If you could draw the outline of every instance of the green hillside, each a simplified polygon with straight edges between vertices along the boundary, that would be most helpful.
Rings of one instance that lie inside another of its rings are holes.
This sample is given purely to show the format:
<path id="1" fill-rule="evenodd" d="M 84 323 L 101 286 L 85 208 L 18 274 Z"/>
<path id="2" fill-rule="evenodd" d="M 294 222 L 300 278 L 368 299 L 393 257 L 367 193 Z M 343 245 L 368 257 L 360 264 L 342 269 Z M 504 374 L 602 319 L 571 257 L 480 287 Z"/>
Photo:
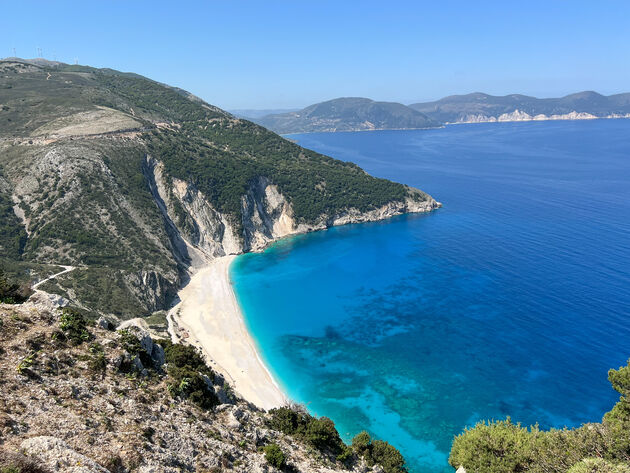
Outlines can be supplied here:
<path id="1" fill-rule="evenodd" d="M 171 210 L 177 214 L 173 226 L 152 189 L 147 159 L 152 158 L 163 165 L 167 186 L 178 180 L 195 189 L 235 228 L 237 239 L 244 239 L 243 197 L 262 176 L 278 189 L 291 206 L 296 223 L 316 224 L 352 209 L 364 212 L 394 202 L 433 200 L 429 196 L 403 185 L 369 176 L 355 164 L 340 161 L 305 149 L 249 121 L 239 119 L 183 91 L 134 74 L 82 66 L 12 59 L 0 61 L 0 245 L 5 267 L 21 261 L 28 270 L 21 278 L 37 279 L 39 273 L 33 265 L 64 264 L 79 267 L 43 288 L 83 302 L 87 309 L 113 313 L 123 318 L 138 313 L 147 313 L 167 307 L 191 264 L 182 239 L 187 237 L 183 224 L 192 232 L 200 232 L 183 209 L 187 202 L 174 199 Z"/>

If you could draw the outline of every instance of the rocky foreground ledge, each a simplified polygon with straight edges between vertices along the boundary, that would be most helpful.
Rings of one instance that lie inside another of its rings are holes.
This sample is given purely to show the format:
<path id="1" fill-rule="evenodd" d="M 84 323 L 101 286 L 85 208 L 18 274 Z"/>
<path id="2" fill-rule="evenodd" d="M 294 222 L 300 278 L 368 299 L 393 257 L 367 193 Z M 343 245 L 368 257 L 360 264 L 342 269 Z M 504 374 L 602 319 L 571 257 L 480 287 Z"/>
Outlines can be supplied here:
<path id="1" fill-rule="evenodd" d="M 105 318 L 92 325 L 71 309 L 60 309 L 43 297 L 21 305 L 0 304 L 0 468 L 18 465 L 18 469 L 6 471 L 98 473 L 111 472 L 271 472 L 276 470 L 330 473 L 339 471 L 370 472 L 403 472 L 402 464 L 384 469 L 364 457 L 360 451 L 342 444 L 331 421 L 297 413 L 295 419 L 307 419 L 309 436 L 290 435 L 276 414 L 266 412 L 239 398 L 223 378 L 195 360 L 202 360 L 192 347 L 172 344 L 168 340 L 154 339 L 142 328 L 131 326 L 117 332 Z M 293 416 L 288 408 L 284 413 Z"/>

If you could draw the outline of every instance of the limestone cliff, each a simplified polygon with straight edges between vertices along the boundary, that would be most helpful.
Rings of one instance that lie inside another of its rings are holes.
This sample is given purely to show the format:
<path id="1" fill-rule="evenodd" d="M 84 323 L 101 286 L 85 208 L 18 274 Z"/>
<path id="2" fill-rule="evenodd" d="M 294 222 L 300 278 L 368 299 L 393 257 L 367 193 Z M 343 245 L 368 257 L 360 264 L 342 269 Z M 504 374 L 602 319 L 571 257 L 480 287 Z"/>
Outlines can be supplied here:
<path id="1" fill-rule="evenodd" d="M 194 185 L 165 175 L 163 166 L 156 158 L 147 157 L 145 167 L 154 197 L 166 220 L 173 246 L 177 248 L 181 259 L 188 262 L 193 268 L 220 256 L 261 250 L 276 240 L 290 235 L 320 230 L 339 225 L 381 220 L 405 213 L 427 212 L 438 208 L 442 205 L 426 194 L 413 190 L 412 196 L 400 201 L 394 200 L 381 207 L 364 212 L 351 208 L 329 215 L 321 215 L 315 223 L 297 222 L 290 202 L 268 178 L 260 176 L 252 181 L 241 200 L 242 222 L 235 222 L 228 216 L 217 211 Z"/>

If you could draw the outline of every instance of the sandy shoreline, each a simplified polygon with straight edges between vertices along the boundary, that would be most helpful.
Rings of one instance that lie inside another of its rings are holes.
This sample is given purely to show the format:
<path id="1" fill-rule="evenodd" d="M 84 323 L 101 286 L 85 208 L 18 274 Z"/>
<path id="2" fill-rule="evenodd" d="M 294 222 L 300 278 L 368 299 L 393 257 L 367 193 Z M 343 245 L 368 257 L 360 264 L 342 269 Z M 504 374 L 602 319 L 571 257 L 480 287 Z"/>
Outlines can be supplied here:
<path id="1" fill-rule="evenodd" d="M 195 273 L 188 284 L 178 293 L 181 302 L 169 312 L 176 326 L 174 330 L 176 336 L 183 338 L 189 343 L 199 346 L 212 361 L 211 367 L 223 375 L 238 393 L 246 399 L 261 408 L 268 409 L 285 404 L 286 398 L 259 356 L 255 343 L 247 329 L 229 277 L 229 266 L 236 256 L 231 255 L 216 259 Z"/>

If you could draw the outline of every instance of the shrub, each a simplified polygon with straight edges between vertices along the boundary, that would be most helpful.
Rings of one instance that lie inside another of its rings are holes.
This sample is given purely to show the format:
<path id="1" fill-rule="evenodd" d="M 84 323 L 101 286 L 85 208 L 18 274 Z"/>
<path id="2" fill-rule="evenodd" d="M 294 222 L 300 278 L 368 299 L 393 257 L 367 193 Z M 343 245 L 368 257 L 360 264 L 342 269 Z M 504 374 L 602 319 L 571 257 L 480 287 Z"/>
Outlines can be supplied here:
<path id="1" fill-rule="evenodd" d="M 264 451 L 266 461 L 271 465 L 279 469 L 283 468 L 286 463 L 286 457 L 284 453 L 278 445 L 274 443 L 265 446 Z"/>
<path id="2" fill-rule="evenodd" d="M 171 381 L 168 386 L 169 391 L 173 397 L 189 400 L 203 409 L 211 409 L 220 403 L 217 396 L 206 377 L 198 372 L 187 367 L 168 366 L 168 375 Z"/>
<path id="3" fill-rule="evenodd" d="M 90 353 L 92 355 L 88 362 L 89 369 L 97 373 L 103 374 L 106 369 L 107 365 L 107 359 L 105 355 L 103 347 L 98 343 L 91 343 L 89 349 Z"/>
<path id="4" fill-rule="evenodd" d="M 137 355 L 144 350 L 139 339 L 132 333 L 127 329 L 122 329 L 118 331 L 119 340 L 121 347 L 132 355 Z"/>
<path id="5" fill-rule="evenodd" d="M 207 365 L 202 355 L 196 347 L 188 345 L 167 342 L 163 343 L 165 354 L 165 361 L 169 366 L 186 367 L 204 374 L 208 376 L 212 379 L 214 378 L 214 373 Z"/>
<path id="6" fill-rule="evenodd" d="M 408 470 L 405 469 L 405 462 L 404 458 L 396 448 L 387 442 L 380 440 L 376 440 L 372 442 L 370 455 L 373 462 L 381 465 L 386 473 L 404 473 Z"/>
<path id="7" fill-rule="evenodd" d="M 16 368 L 17 372 L 22 375 L 27 375 L 31 374 L 30 369 L 33 365 L 37 356 L 37 354 L 33 352 L 19 362 Z"/>
<path id="8" fill-rule="evenodd" d="M 406 471 L 404 458 L 398 449 L 387 442 L 380 440 L 376 440 L 372 441 L 370 434 L 366 431 L 362 431 L 353 438 L 352 443 L 352 449 L 359 455 L 364 457 L 368 465 L 380 464 L 383 469 L 386 473 L 405 473 Z"/>
<path id="9" fill-rule="evenodd" d="M 452 446 L 449 462 L 455 468 L 462 466 L 469 472 L 504 473 L 520 471 L 563 473 L 571 469 L 571 473 L 598 472 L 624 472 L 623 468 L 630 464 L 630 363 L 629 365 L 609 372 L 609 379 L 612 385 L 621 395 L 619 402 L 606 414 L 601 424 L 586 424 L 578 428 L 542 431 L 536 426 L 528 428 L 512 423 L 510 419 L 487 423 L 482 421 L 455 438 Z"/>
<path id="10" fill-rule="evenodd" d="M 269 411 L 270 417 L 268 424 L 270 428 L 295 437 L 306 442 L 321 452 L 335 455 L 336 460 L 348 465 L 352 463 L 355 453 L 360 456 L 364 456 L 369 465 L 377 463 L 381 465 L 386 473 L 401 473 L 406 472 L 404 459 L 398 450 L 387 442 L 377 441 L 372 442 L 369 434 L 365 431 L 356 435 L 352 442 L 352 448 L 346 446 L 341 439 L 333 421 L 327 417 L 315 418 L 296 405 L 276 408 Z"/>
<path id="11" fill-rule="evenodd" d="M 449 462 L 456 468 L 462 465 L 469 471 L 503 472 L 526 471 L 533 461 L 528 429 L 519 424 L 515 424 L 509 419 L 492 423 L 479 422 L 474 428 L 465 430 L 463 434 L 455 438 L 451 451 Z"/>
<path id="12" fill-rule="evenodd" d="M 167 387 L 172 396 L 176 398 L 187 399 L 204 409 L 211 409 L 220 403 L 215 391 L 210 384 L 214 379 L 214 372 L 207 366 L 203 357 L 197 348 L 191 345 L 177 344 L 165 340 L 160 342 L 164 348 L 166 362 L 168 366 L 167 371 L 170 381 Z"/>
<path id="13" fill-rule="evenodd" d="M 310 420 L 309 415 L 297 411 L 289 407 L 281 407 L 270 410 L 271 418 L 268 425 L 273 429 L 289 435 L 291 435 L 304 432 Z"/>
<path id="14" fill-rule="evenodd" d="M 353 463 L 354 457 L 354 453 L 352 448 L 344 445 L 342 452 L 338 455 L 337 454 L 336 460 L 342 463 L 347 466 L 351 465 Z"/>
<path id="15" fill-rule="evenodd" d="M 131 331 L 127 329 L 118 330 L 120 346 L 129 353 L 132 357 L 137 356 L 145 368 L 152 368 L 154 364 L 150 354 L 144 349 L 138 337 Z M 133 368 L 129 366 L 124 366 L 122 371 L 127 371 Z"/>
<path id="16" fill-rule="evenodd" d="M 336 454 L 340 453 L 343 449 L 344 445 L 336 429 L 333 421 L 325 416 L 318 419 L 312 418 L 308 425 L 306 432 L 306 441 L 316 448 L 321 451 L 329 450 Z"/>
<path id="17" fill-rule="evenodd" d="M 62 313 L 60 319 L 59 327 L 73 344 L 78 345 L 91 339 L 91 334 L 88 332 L 86 320 L 80 312 L 73 308 L 67 307 L 62 310 Z"/>
<path id="18" fill-rule="evenodd" d="M 370 435 L 367 431 L 363 431 L 358 434 L 352 439 L 352 446 L 355 452 L 360 455 L 364 455 L 369 452 L 371 444 L 371 439 Z"/>

